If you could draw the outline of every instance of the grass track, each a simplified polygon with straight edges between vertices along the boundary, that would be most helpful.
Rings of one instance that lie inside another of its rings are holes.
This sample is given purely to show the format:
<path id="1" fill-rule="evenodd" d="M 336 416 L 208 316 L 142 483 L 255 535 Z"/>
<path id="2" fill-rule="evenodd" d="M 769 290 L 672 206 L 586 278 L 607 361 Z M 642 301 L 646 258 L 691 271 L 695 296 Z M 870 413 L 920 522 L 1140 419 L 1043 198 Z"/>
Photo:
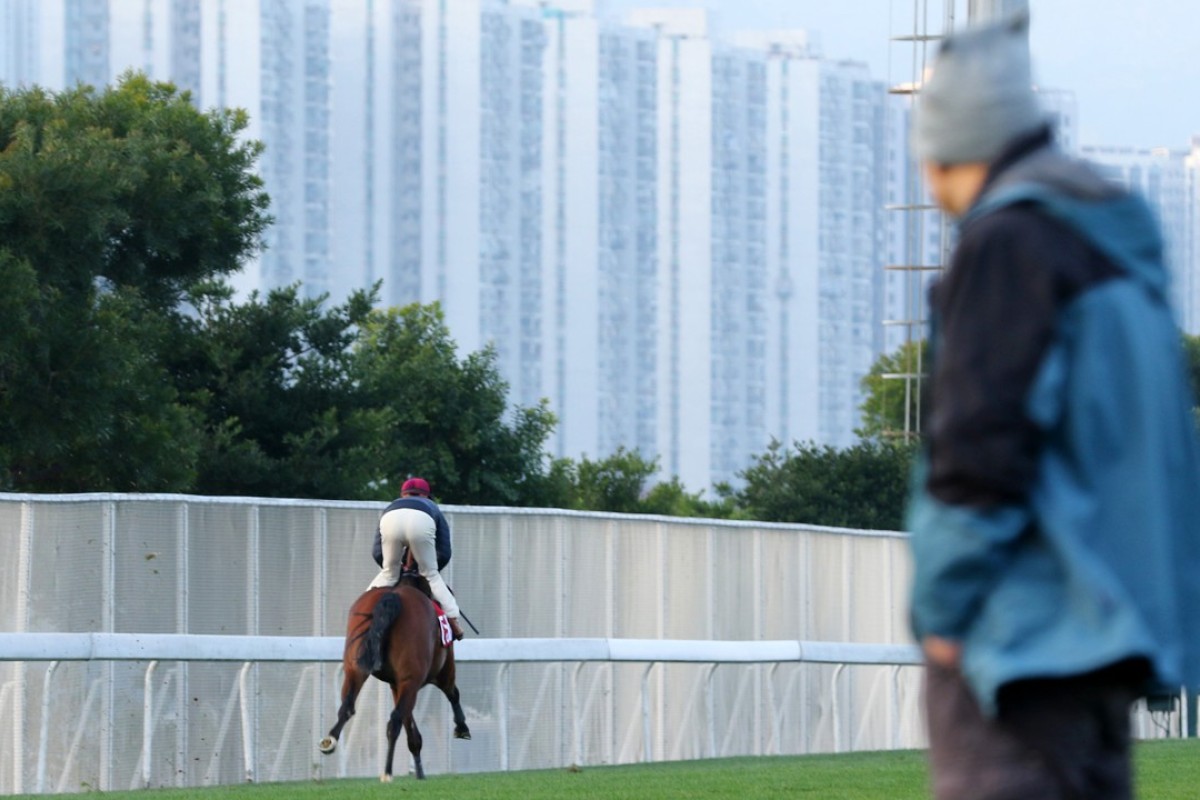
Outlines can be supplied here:
<path id="1" fill-rule="evenodd" d="M 384 800 L 451 797 L 455 800 L 556 800 L 567 797 L 625 800 L 631 798 L 665 798 L 758 800 L 762 798 L 819 798 L 823 800 L 910 800 L 927 797 L 924 755 L 919 750 L 796 757 L 744 758 L 561 770 L 433 776 L 420 783 L 406 776 L 387 786 L 375 780 L 355 780 L 103 793 L 106 800 L 212 800 L 221 796 L 241 800 L 284 800 L 314 798 L 329 800 Z M 1136 750 L 1137 796 L 1143 800 L 1192 800 L 1200 796 L 1200 740 L 1139 743 Z M 47 796 L 9 796 L 14 800 Z"/>

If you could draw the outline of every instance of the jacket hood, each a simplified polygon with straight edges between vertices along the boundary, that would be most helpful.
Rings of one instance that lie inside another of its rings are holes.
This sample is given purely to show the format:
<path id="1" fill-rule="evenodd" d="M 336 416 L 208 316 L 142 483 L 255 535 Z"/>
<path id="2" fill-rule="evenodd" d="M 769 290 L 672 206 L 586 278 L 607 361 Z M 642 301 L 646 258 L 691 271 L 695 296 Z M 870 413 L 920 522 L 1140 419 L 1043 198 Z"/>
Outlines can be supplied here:
<path id="1" fill-rule="evenodd" d="M 1063 155 L 1052 147 L 1045 147 L 1020 160 L 996 177 L 962 221 L 963 225 L 997 208 L 1020 203 L 1032 203 L 1067 226 L 1135 280 L 1165 300 L 1168 293 L 1169 277 L 1164 265 L 1164 245 L 1157 220 L 1144 200 L 1105 179 L 1089 164 Z"/>

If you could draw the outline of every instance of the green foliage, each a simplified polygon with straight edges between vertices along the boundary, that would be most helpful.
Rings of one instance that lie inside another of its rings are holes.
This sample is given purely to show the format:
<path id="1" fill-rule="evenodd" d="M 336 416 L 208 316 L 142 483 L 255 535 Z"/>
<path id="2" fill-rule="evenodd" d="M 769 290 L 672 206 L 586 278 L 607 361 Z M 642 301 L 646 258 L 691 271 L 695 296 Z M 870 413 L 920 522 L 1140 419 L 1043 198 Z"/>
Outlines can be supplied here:
<path id="1" fill-rule="evenodd" d="M 748 518 L 746 511 L 738 507 L 732 489 L 726 484 L 719 484 L 715 487 L 716 499 L 711 500 L 705 499 L 702 492 L 688 493 L 677 476 L 656 484 L 645 494 L 640 504 L 640 512 L 667 516 L 696 517 L 715 519 L 743 519 Z"/>
<path id="2" fill-rule="evenodd" d="M 1200 336 L 1183 333 L 1182 338 L 1182 346 L 1187 374 L 1194 402 L 1200 398 Z"/>
<path id="3" fill-rule="evenodd" d="M 190 487 L 196 466 L 199 416 L 181 403 L 158 354 L 172 345 L 176 304 L 189 282 L 234 271 L 253 249 L 264 226 L 266 198 L 252 170 L 259 146 L 236 141 L 246 123 L 244 115 L 223 112 L 201 113 L 171 87 L 131 75 L 115 87 L 98 92 L 86 87 L 58 94 L 0 89 L 0 280 L 4 323 L 0 338 L 0 487 L 40 491 L 117 490 L 178 490 Z"/>
<path id="4" fill-rule="evenodd" d="M 910 469 L 916 450 L 915 443 L 865 440 L 842 451 L 831 447 L 797 443 L 793 452 L 776 441 L 743 474 L 747 485 L 733 495 L 736 503 L 751 518 L 766 521 L 804 523 L 863 529 L 902 530 Z"/>
<path id="5" fill-rule="evenodd" d="M 702 492 L 688 492 L 677 477 L 651 483 L 659 470 L 658 459 L 648 459 L 638 452 L 619 447 L 616 451 L 605 458 L 593 460 L 584 455 L 577 461 L 570 459 L 552 459 L 542 481 L 543 492 L 529 499 L 526 505 L 619 513 L 696 517 L 727 518 L 735 514 L 736 510 L 730 497 L 715 501 L 704 500 Z"/>
<path id="6" fill-rule="evenodd" d="M 578 507 L 588 509 L 624 513 L 634 513 L 640 510 L 642 496 L 648 481 L 657 470 L 657 462 L 644 459 L 639 452 L 618 448 L 616 452 L 597 462 L 582 456 L 577 467 Z"/>
<path id="7" fill-rule="evenodd" d="M 255 292 L 245 303 L 234 304 L 231 291 L 222 284 L 206 283 L 196 286 L 187 298 L 195 312 L 182 320 L 176 346 L 166 358 L 185 401 L 204 416 L 204 434 L 194 491 L 210 494 L 344 498 L 362 498 L 374 471 L 375 446 L 383 426 L 383 413 L 370 407 L 352 376 L 352 347 L 376 297 L 373 292 L 355 292 L 345 303 L 325 310 L 322 299 L 301 299 L 296 286 L 272 290 L 264 299 Z"/>
<path id="8" fill-rule="evenodd" d="M 393 492 L 408 475 L 419 474 L 430 480 L 438 495 L 459 504 L 524 505 L 550 491 L 544 481 L 544 444 L 556 421 L 546 404 L 508 412 L 507 386 L 500 377 L 491 348 L 470 354 L 460 362 L 439 306 L 410 305 L 405 308 L 371 312 L 355 351 L 353 376 L 364 392 L 366 405 L 381 410 L 383 429 L 377 448 L 375 485 L 379 497 L 387 496 L 386 487 L 391 483 Z"/>
<path id="9" fill-rule="evenodd" d="M 115 86 L 98 91 L 86 86 L 52 95 L 39 89 L 0 91 L 0 242 L 35 266 L 42 280 L 76 299 L 89 295 L 98 276 L 118 287 L 137 287 L 151 302 L 168 304 L 180 298 L 191 281 L 234 273 L 256 248 L 269 219 L 265 214 L 268 200 L 253 169 L 262 145 L 238 140 L 248 121 L 243 111 L 199 111 L 169 84 L 153 83 L 142 75 L 128 74 Z"/>
<path id="10" fill-rule="evenodd" d="M 881 355 L 861 382 L 861 388 L 865 398 L 860 408 L 862 423 L 857 433 L 864 438 L 911 438 L 919 428 L 921 398 L 916 390 L 919 384 L 918 380 L 902 377 L 924 375 L 928 369 L 928 348 L 926 341 L 906 343 L 893 353 Z"/>

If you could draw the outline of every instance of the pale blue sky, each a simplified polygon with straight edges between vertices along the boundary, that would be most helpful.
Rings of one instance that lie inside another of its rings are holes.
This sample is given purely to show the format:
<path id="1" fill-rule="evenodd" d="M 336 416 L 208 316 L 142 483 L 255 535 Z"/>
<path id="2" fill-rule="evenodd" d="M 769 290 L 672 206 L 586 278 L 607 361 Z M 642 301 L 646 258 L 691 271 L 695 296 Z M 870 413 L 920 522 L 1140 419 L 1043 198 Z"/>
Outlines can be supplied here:
<path id="1" fill-rule="evenodd" d="M 1078 98 L 1081 144 L 1187 147 L 1192 134 L 1200 134 L 1200 0 L 1030 0 L 1035 78 L 1042 86 L 1074 90 Z M 912 0 L 596 0 L 599 7 L 618 15 L 638 6 L 709 7 L 719 30 L 729 32 L 747 28 L 805 28 L 818 32 L 826 57 L 866 61 L 879 78 L 893 82 L 906 81 L 911 70 L 911 52 L 889 42 L 891 35 L 912 29 Z"/>

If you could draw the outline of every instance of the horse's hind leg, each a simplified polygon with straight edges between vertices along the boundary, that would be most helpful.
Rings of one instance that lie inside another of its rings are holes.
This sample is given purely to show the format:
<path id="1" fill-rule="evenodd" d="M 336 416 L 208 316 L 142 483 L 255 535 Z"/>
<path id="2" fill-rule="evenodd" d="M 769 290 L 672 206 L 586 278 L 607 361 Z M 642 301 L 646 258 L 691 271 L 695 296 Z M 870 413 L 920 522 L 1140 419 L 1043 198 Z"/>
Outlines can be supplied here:
<path id="1" fill-rule="evenodd" d="M 417 692 L 420 687 L 408 681 L 392 687 L 395 706 L 390 716 L 387 728 L 388 746 L 384 772 L 380 781 L 387 782 L 392 781 L 395 746 L 402 726 L 406 732 L 408 748 L 413 758 L 416 778 L 421 779 L 425 777 L 421 758 L 422 738 L 413 718 L 413 710 L 415 706 Z"/>
<path id="2" fill-rule="evenodd" d="M 425 777 L 421 757 L 421 752 L 423 740 L 412 713 L 411 710 L 404 722 L 404 726 L 407 734 L 407 741 L 409 750 L 412 755 L 414 761 L 415 775 L 417 779 L 424 779 Z"/>
<path id="3" fill-rule="evenodd" d="M 452 710 L 455 724 L 454 734 L 455 738 L 467 740 L 471 739 L 471 734 L 466 722 L 465 716 L 460 703 L 460 696 L 457 687 L 452 685 L 448 689 L 440 687 L 452 706 Z"/>
<path id="4" fill-rule="evenodd" d="M 454 734 L 455 738 L 469 740 L 471 736 L 460 701 L 460 695 L 455 682 L 455 669 L 453 661 L 449 661 L 437 678 L 435 684 L 443 693 L 451 704 L 452 708 L 455 726 Z"/>
<path id="5" fill-rule="evenodd" d="M 336 750 L 338 739 L 343 728 L 355 712 L 355 700 L 365 681 L 366 677 L 354 669 L 345 671 L 342 689 L 342 702 L 338 712 L 338 719 L 328 735 L 319 742 L 318 747 L 322 754 L 331 754 Z"/>

